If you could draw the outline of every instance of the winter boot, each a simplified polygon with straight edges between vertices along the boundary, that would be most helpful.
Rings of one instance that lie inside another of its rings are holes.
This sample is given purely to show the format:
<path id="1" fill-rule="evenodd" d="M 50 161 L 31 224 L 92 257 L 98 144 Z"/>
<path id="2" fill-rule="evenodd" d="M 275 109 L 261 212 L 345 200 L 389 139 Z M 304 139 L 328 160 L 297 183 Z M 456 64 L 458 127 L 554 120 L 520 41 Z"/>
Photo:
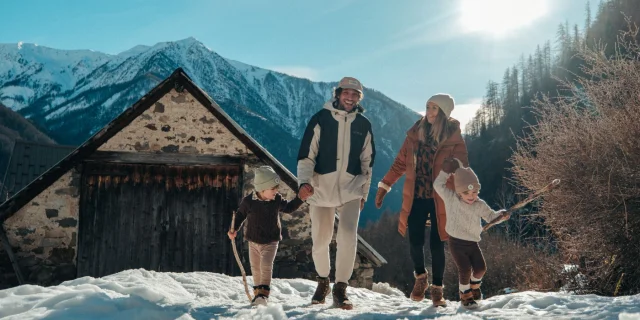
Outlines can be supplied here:
<path id="1" fill-rule="evenodd" d="M 481 284 L 481 281 L 476 281 L 478 282 L 471 281 L 470 285 L 471 291 L 472 289 L 473 298 L 475 301 L 479 301 L 483 299 L 483 295 L 480 288 Z"/>
<path id="2" fill-rule="evenodd" d="M 326 296 L 329 294 L 330 288 L 330 281 L 328 277 L 317 277 L 318 285 L 314 294 L 312 298 L 312 304 L 324 304 Z"/>
<path id="3" fill-rule="evenodd" d="M 252 303 L 255 305 L 265 305 L 267 304 L 270 292 L 270 287 L 267 285 L 261 285 L 257 287 L 257 293 L 254 298 Z"/>
<path id="4" fill-rule="evenodd" d="M 428 287 L 427 273 L 426 272 L 419 275 L 416 275 L 414 271 L 415 283 L 413 289 L 410 296 L 411 300 L 418 302 L 423 300 L 425 296 L 425 292 Z"/>
<path id="5" fill-rule="evenodd" d="M 333 299 L 333 306 L 338 307 L 345 310 L 349 310 L 353 309 L 353 304 L 349 300 L 346 295 L 346 289 L 348 285 L 343 282 L 339 282 L 334 284 L 332 293 Z"/>
<path id="6" fill-rule="evenodd" d="M 460 299 L 462 306 L 468 309 L 474 309 L 478 307 L 478 303 L 474 300 L 472 291 L 473 290 L 469 289 L 464 292 L 460 291 L 459 290 Z"/>
<path id="7" fill-rule="evenodd" d="M 433 303 L 433 306 L 438 307 L 446 307 L 446 301 L 443 297 L 443 286 L 441 286 L 431 285 L 430 296 L 431 294 L 431 299 Z"/>

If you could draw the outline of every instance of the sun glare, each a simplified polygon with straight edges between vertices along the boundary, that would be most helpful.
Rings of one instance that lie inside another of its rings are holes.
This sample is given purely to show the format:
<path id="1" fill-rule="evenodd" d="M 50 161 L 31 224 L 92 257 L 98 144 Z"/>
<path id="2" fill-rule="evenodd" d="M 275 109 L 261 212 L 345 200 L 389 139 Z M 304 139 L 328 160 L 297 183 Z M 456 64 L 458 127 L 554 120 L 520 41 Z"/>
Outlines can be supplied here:
<path id="1" fill-rule="evenodd" d="M 460 0 L 460 24 L 464 33 L 481 33 L 501 37 L 528 25 L 547 14 L 548 10 L 548 0 Z"/>

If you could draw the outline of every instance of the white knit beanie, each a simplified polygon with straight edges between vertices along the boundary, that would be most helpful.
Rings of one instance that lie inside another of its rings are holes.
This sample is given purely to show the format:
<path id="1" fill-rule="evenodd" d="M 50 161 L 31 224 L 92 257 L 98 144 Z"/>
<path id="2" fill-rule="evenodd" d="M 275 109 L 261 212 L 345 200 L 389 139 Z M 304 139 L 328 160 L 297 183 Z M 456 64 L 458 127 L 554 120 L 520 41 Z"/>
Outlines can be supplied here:
<path id="1" fill-rule="evenodd" d="M 262 166 L 254 170 L 255 175 L 253 183 L 255 191 L 260 192 L 270 189 L 279 185 L 280 181 L 279 177 L 272 167 L 268 166 Z"/>
<path id="2" fill-rule="evenodd" d="M 427 103 L 432 102 L 438 105 L 439 108 L 443 111 L 447 118 L 449 118 L 454 108 L 455 104 L 453 97 L 451 95 L 443 93 L 439 93 L 434 95 L 428 99 Z"/>

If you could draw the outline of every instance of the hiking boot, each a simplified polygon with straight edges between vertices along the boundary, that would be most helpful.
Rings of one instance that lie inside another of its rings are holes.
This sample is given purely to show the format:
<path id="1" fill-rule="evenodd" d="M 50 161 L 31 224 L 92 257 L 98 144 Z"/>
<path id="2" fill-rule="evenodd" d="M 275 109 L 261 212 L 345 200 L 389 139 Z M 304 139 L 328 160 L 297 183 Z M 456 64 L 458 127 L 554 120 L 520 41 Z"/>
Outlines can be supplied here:
<path id="1" fill-rule="evenodd" d="M 446 307 L 446 301 L 443 297 L 443 286 L 439 286 L 433 285 L 432 284 L 430 292 L 432 303 L 433 301 L 433 306 L 438 307 Z"/>
<path id="2" fill-rule="evenodd" d="M 260 286 L 255 287 L 254 292 L 256 292 L 255 296 L 252 302 L 252 304 L 257 305 L 265 305 L 267 304 L 270 293 L 270 287 L 267 285 L 260 285 Z"/>
<path id="3" fill-rule="evenodd" d="M 339 282 L 334 284 L 332 293 L 333 297 L 333 306 L 338 307 L 345 310 L 349 310 L 353 309 L 353 304 L 349 300 L 346 295 L 346 289 L 348 285 L 343 282 Z"/>
<path id="4" fill-rule="evenodd" d="M 473 290 L 469 289 L 464 292 L 459 291 L 461 304 L 464 307 L 468 309 L 474 309 L 478 307 L 478 303 L 474 300 L 472 291 Z"/>
<path id="5" fill-rule="evenodd" d="M 255 294 L 252 301 L 251 300 L 251 304 L 256 305 L 267 305 L 267 302 L 269 302 L 269 293 L 271 292 L 271 288 L 268 287 L 270 286 L 264 285 L 259 285 L 261 286 L 254 287 L 253 291 Z"/>
<path id="6" fill-rule="evenodd" d="M 481 300 L 483 299 L 483 295 L 481 290 L 480 288 L 481 282 L 474 282 L 472 281 L 470 285 L 472 294 L 473 294 L 473 299 L 477 301 Z"/>
<path id="7" fill-rule="evenodd" d="M 312 304 L 324 304 L 326 296 L 329 294 L 330 286 L 330 281 L 328 277 L 317 277 L 318 285 L 314 294 L 312 298 Z"/>
<path id="8" fill-rule="evenodd" d="M 413 289 L 410 295 L 411 300 L 418 302 L 423 300 L 424 299 L 426 290 L 428 287 L 427 273 L 426 272 L 419 275 L 416 275 L 414 271 L 415 283 Z"/>

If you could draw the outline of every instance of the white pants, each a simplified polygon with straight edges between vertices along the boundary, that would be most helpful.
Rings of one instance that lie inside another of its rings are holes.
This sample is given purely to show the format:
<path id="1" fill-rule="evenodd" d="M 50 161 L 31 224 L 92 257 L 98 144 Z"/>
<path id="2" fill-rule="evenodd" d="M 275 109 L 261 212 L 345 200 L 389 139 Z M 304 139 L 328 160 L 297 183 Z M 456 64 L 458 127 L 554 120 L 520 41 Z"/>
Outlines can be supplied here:
<path id="1" fill-rule="evenodd" d="M 313 243 L 312 254 L 316 270 L 320 277 L 328 277 L 330 272 L 330 260 L 329 247 L 333 237 L 335 216 L 336 210 L 339 217 L 339 222 L 336 240 L 337 245 L 335 282 L 342 282 L 347 283 L 352 274 L 356 255 L 357 245 L 357 232 L 360 209 L 360 198 L 347 203 L 340 207 L 324 207 L 310 206 L 310 214 L 312 225 L 312 237 Z"/>

